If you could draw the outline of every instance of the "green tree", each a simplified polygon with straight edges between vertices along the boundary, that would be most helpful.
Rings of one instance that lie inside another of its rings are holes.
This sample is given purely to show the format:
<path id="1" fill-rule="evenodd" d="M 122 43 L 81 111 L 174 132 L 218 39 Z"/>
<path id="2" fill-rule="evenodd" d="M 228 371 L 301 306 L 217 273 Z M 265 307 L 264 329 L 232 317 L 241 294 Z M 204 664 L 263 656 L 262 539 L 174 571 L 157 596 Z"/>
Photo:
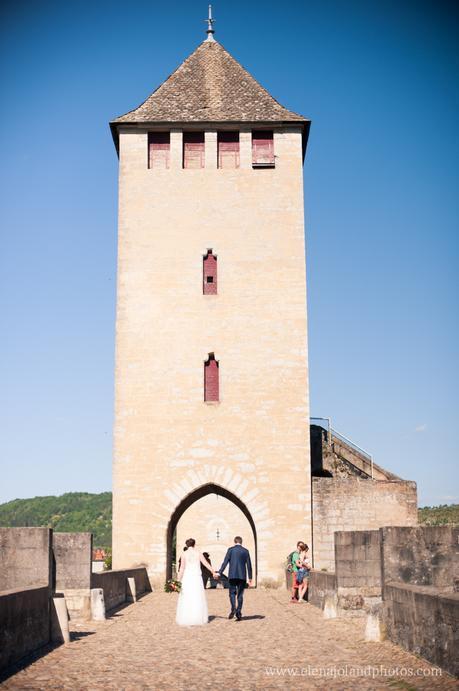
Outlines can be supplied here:
<path id="1" fill-rule="evenodd" d="M 106 492 L 97 494 L 74 492 L 56 496 L 37 497 L 29 499 L 17 499 L 0 505 L 0 526 L 7 527 L 51 527 L 57 532 L 92 532 L 94 537 L 94 547 L 111 547 L 112 520 L 112 492 Z"/>
<path id="2" fill-rule="evenodd" d="M 418 509 L 418 519 L 420 524 L 429 526 L 452 525 L 456 526 L 459 525 L 459 504 L 445 505 L 447 504 L 434 507 L 427 506 Z"/>

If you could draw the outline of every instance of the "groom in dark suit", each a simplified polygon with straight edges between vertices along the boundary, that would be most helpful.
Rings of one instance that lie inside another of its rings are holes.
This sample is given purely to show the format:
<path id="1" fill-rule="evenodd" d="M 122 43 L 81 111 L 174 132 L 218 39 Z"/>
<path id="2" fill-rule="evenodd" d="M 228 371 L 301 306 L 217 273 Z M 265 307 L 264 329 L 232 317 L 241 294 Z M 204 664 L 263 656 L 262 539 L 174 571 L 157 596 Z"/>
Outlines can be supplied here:
<path id="1" fill-rule="evenodd" d="M 237 621 L 241 620 L 242 616 L 243 596 L 247 581 L 248 574 L 248 584 L 252 586 L 252 566 L 249 552 L 246 548 L 242 546 L 242 539 L 239 535 L 234 538 L 234 546 L 228 549 L 226 556 L 217 574 L 221 575 L 229 563 L 229 570 L 228 574 L 229 584 L 229 594 L 231 606 L 231 610 L 228 618 L 231 619 L 235 616 Z"/>

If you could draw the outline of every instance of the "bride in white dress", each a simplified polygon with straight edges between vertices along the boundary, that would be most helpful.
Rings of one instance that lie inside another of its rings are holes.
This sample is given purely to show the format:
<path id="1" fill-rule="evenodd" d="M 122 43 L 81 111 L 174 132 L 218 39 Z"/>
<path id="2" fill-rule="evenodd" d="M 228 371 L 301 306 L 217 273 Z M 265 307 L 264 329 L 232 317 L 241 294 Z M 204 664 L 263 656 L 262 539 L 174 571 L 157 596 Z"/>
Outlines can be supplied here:
<path id="1" fill-rule="evenodd" d="M 200 564 L 202 563 L 207 569 L 213 573 L 213 568 L 209 562 L 195 549 L 195 540 L 191 538 L 186 541 L 187 551 L 182 554 L 178 578 L 181 582 L 182 587 L 179 596 L 176 614 L 176 623 L 181 626 L 202 625 L 208 623 L 208 611 L 207 600 L 204 589 Z"/>

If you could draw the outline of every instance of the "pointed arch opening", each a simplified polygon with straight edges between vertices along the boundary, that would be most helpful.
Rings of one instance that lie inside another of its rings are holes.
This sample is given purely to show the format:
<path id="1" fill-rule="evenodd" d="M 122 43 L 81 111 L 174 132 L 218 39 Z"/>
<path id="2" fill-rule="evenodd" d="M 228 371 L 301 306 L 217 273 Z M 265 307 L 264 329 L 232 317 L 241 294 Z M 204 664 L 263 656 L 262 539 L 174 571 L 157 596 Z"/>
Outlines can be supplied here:
<path id="1" fill-rule="evenodd" d="M 252 530 L 255 554 L 251 554 L 253 564 L 254 580 L 256 583 L 258 561 L 257 556 L 257 535 L 255 523 L 249 510 L 242 500 L 230 491 L 217 484 L 212 483 L 208 483 L 196 489 L 184 498 L 176 508 L 170 518 L 167 530 L 167 551 L 166 578 L 169 579 L 173 577 L 173 571 L 176 561 L 176 546 L 174 540 L 174 536 L 180 519 L 183 515 L 194 503 L 210 494 L 215 494 L 224 498 L 231 502 L 240 510 L 247 520 Z M 215 568 L 220 566 L 216 563 Z M 232 543 L 226 546 L 231 546 Z"/>

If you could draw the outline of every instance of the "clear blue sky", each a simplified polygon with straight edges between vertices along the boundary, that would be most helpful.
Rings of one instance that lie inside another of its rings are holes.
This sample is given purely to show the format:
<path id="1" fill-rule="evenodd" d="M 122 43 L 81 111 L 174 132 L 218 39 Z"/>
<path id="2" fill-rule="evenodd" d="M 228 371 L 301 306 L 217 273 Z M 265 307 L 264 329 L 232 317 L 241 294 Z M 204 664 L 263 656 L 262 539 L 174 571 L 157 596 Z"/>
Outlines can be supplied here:
<path id="1" fill-rule="evenodd" d="M 285 106 L 313 119 L 305 169 L 311 394 L 312 415 L 330 416 L 335 427 L 374 454 L 375 461 L 407 479 L 418 481 L 420 505 L 458 502 L 457 446 L 458 378 L 458 121 L 458 15 L 453 2 L 412 0 L 317 0 L 292 2 L 221 0 L 215 2 L 216 38 Z M 116 260 L 117 160 L 107 122 L 141 103 L 204 38 L 206 3 L 193 1 L 168 3 L 140 0 L 131 5 L 117 0 L 4 0 L 0 10 L 1 143 L 0 362 L 2 433 L 0 439 L 1 479 L 0 500 L 78 490 L 94 492 L 111 489 L 114 328 Z"/>

